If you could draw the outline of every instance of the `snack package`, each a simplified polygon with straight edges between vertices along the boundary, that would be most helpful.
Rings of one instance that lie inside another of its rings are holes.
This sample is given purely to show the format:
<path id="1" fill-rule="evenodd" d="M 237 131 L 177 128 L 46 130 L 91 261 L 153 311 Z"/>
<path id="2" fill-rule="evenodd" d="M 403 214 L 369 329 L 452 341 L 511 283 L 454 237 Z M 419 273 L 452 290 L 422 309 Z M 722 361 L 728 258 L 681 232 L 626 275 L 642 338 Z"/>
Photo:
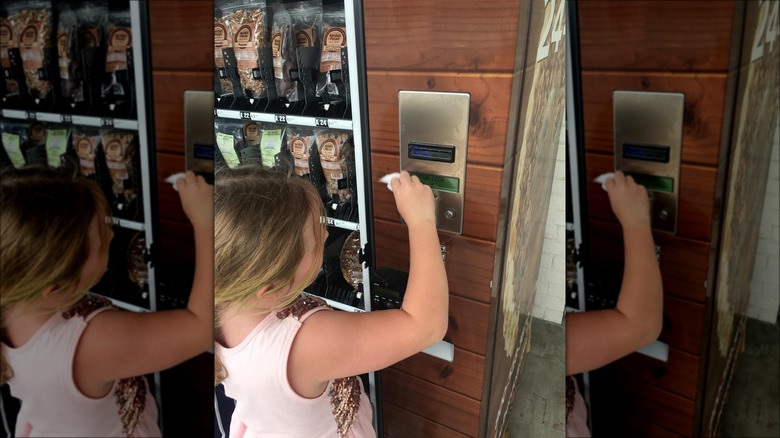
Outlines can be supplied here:
<path id="1" fill-rule="evenodd" d="M 129 8 L 124 10 L 109 11 L 106 35 L 106 58 L 105 67 L 106 79 L 103 83 L 101 91 L 102 98 L 112 98 L 117 102 L 123 102 L 130 98 L 132 85 L 129 80 L 128 72 L 127 51 L 132 49 L 132 31 Z"/>
<path id="2" fill-rule="evenodd" d="M 316 148 L 316 137 L 311 131 L 294 127 L 288 128 L 287 143 L 294 160 L 294 173 L 299 176 L 307 176 L 310 172 L 310 152 L 312 148 Z"/>
<path id="3" fill-rule="evenodd" d="M 46 99 L 51 95 L 53 83 L 44 73 L 47 53 L 53 44 L 53 18 L 51 2 L 43 0 L 35 0 L 21 3 L 9 8 L 9 17 L 12 10 L 16 11 L 12 18 L 18 41 L 18 45 L 22 61 L 26 84 L 31 97 L 35 99 Z"/>
<path id="4" fill-rule="evenodd" d="M 294 38 L 293 40 L 292 19 L 283 4 L 279 3 L 274 3 L 270 6 L 273 11 L 270 43 L 272 48 L 274 73 L 277 95 L 281 97 L 285 97 L 288 101 L 293 102 L 297 101 L 303 96 L 299 96 L 297 84 L 290 79 L 290 70 L 297 67 Z"/>
<path id="5" fill-rule="evenodd" d="M 316 92 L 318 97 L 325 93 L 332 95 L 338 95 L 338 90 L 335 84 L 332 83 L 330 73 L 333 70 L 341 70 L 342 66 L 341 55 L 341 49 L 347 45 L 346 23 L 343 9 L 329 5 L 324 8 L 322 19 L 323 23 L 322 38 L 322 50 L 320 60 L 320 67 Z"/>
<path id="6" fill-rule="evenodd" d="M 60 9 L 57 39 L 60 78 L 63 97 L 74 103 L 84 102 L 85 96 L 82 66 L 82 50 L 101 46 L 103 38 L 103 28 L 108 16 L 108 9 L 105 4 L 94 2 L 83 2 L 71 9 L 66 2 L 62 4 Z"/>
<path id="7" fill-rule="evenodd" d="M 321 43 L 320 39 L 322 30 L 322 2 L 317 0 L 308 0 L 287 4 L 286 8 L 291 19 L 294 38 L 296 48 L 307 47 L 320 47 Z"/>
<path id="8" fill-rule="evenodd" d="M 22 145 L 22 150 L 27 165 L 47 165 L 46 144 L 48 133 L 47 126 L 45 123 L 36 121 L 29 124 L 28 129 L 28 142 Z"/>
<path id="9" fill-rule="evenodd" d="M 78 27 L 76 15 L 67 3 L 59 4 L 57 34 L 57 47 L 59 71 L 61 91 L 64 96 L 69 97 L 76 93 L 79 83 L 75 69 L 80 62 L 78 46 Z"/>
<path id="10" fill-rule="evenodd" d="M 265 0 L 246 0 L 242 2 L 231 1 L 222 5 L 221 10 L 227 32 L 231 39 L 231 44 L 235 54 L 240 83 L 246 97 L 255 98 L 262 96 L 266 90 L 265 81 L 253 78 L 253 69 L 258 68 L 258 48 L 266 47 L 266 19 Z"/>
<path id="11" fill-rule="evenodd" d="M 262 129 L 258 123 L 254 122 L 249 122 L 242 125 L 239 132 L 240 137 L 237 148 L 239 153 L 240 164 L 261 163 L 261 146 Z"/>
<path id="12" fill-rule="evenodd" d="M 18 47 L 18 38 L 12 21 L 12 17 L 8 15 L 8 11 L 4 9 L 0 9 L 0 68 L 4 69 L 9 69 L 11 65 L 8 50 L 14 48 Z M 5 77 L 6 96 L 10 96 L 18 94 L 18 84 L 15 78 Z"/>
<path id="13" fill-rule="evenodd" d="M 360 235 L 358 231 L 352 231 L 346 238 L 342 247 L 339 261 L 340 261 L 341 270 L 345 280 L 357 291 L 358 285 L 363 283 L 363 273 L 362 266 L 359 259 L 359 253 L 361 248 L 360 239 Z"/>
<path id="14" fill-rule="evenodd" d="M 111 191 L 117 201 L 113 206 L 118 212 L 124 212 L 139 194 L 137 186 L 141 182 L 136 180 L 138 172 L 137 149 L 136 135 L 134 132 L 114 129 L 107 129 L 100 132 L 103 152 L 111 181 Z"/>
<path id="15" fill-rule="evenodd" d="M 95 169 L 95 161 L 97 149 L 100 144 L 100 134 L 98 130 L 94 128 L 74 126 L 71 138 L 71 144 L 79 161 L 80 172 L 83 176 L 95 179 L 96 170 Z"/>
<path id="16" fill-rule="evenodd" d="M 348 201 L 352 198 L 352 191 L 348 184 L 349 176 L 353 173 L 352 168 L 354 164 L 353 146 L 351 140 L 351 134 L 348 132 L 329 130 L 317 131 L 317 141 L 322 169 L 325 177 L 327 194 L 339 203 L 344 203 Z M 339 184 L 341 180 L 346 180 L 341 185 Z"/>
<path id="17" fill-rule="evenodd" d="M 224 49 L 232 47 L 232 35 L 230 27 L 223 17 L 221 9 L 219 6 L 220 1 L 215 2 L 214 19 L 214 62 L 217 69 L 224 68 L 225 64 L 222 49 Z M 233 85 L 230 79 L 226 77 L 219 77 L 219 88 L 216 92 L 220 95 L 229 95 L 233 93 Z"/>
<path id="18" fill-rule="evenodd" d="M 27 122 L 19 121 L 14 121 L 3 119 L 0 123 L 1 137 L 3 149 L 11 165 L 15 168 L 20 168 L 26 165 L 26 160 L 21 146 L 27 144 L 28 138 Z"/>
<path id="19" fill-rule="evenodd" d="M 145 234 L 143 231 L 138 231 L 130 241 L 126 255 L 127 265 L 127 273 L 130 280 L 137 286 L 140 291 L 144 290 L 148 282 L 148 267 L 145 256 L 146 251 Z"/>
<path id="20" fill-rule="evenodd" d="M 287 144 L 289 152 L 292 157 L 294 173 L 309 180 L 312 184 L 320 193 L 323 198 L 325 197 L 325 178 L 321 165 L 316 136 L 314 132 L 308 129 L 288 127 Z"/>

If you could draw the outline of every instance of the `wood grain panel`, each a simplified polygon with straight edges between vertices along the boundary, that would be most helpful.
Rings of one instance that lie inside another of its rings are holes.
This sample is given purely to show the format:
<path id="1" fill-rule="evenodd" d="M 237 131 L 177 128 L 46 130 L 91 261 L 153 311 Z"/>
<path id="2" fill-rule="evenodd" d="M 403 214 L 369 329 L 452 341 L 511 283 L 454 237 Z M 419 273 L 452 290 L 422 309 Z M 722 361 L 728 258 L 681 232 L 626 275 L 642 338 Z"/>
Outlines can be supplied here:
<path id="1" fill-rule="evenodd" d="M 603 429 L 609 430 L 613 428 L 608 423 L 620 422 L 620 418 L 629 415 L 635 416 L 660 427 L 685 436 L 689 436 L 693 434 L 695 402 L 634 379 L 616 373 L 608 366 L 592 374 L 591 395 L 594 405 L 601 406 L 601 410 L 594 409 L 594 433 L 603 433 Z M 619 436 L 652 436 L 650 430 L 640 431 L 638 435 L 627 434 L 621 430 Z M 604 406 L 609 406 L 608 410 L 604 410 Z"/>
<path id="2" fill-rule="evenodd" d="M 699 356 L 701 352 L 702 337 L 704 317 L 704 306 L 689 301 L 666 295 L 664 298 L 663 311 L 664 325 L 659 340 L 666 343 L 672 348 L 676 348 L 693 355 Z"/>
<path id="3" fill-rule="evenodd" d="M 160 218 L 184 223 L 189 222 L 181 206 L 180 197 L 171 184 L 164 181 L 170 175 L 185 171 L 185 164 L 183 155 L 163 153 L 157 152 L 157 167 L 158 209 Z"/>
<path id="4" fill-rule="evenodd" d="M 467 165 L 465 183 L 465 192 L 463 224 L 463 235 L 491 241 L 495 241 L 496 237 L 499 212 L 500 194 L 502 170 L 490 167 L 474 165 Z M 392 192 L 388 191 L 386 185 L 377 181 L 372 181 L 374 217 L 400 222 L 400 216 L 397 210 Z M 378 178 L 391 172 L 397 171 L 399 166 L 399 156 L 376 153 L 372 155 L 372 174 Z"/>
<path id="5" fill-rule="evenodd" d="M 439 234 L 440 242 L 447 246 L 447 258 L 446 267 L 449 289 L 451 294 L 476 300 L 483 303 L 490 303 L 490 284 L 495 254 L 495 243 L 458 236 L 443 234 Z M 409 268 L 409 252 L 408 231 L 406 225 L 377 218 L 374 222 L 374 227 L 377 266 L 393 268 L 408 272 Z"/>
<path id="6" fill-rule="evenodd" d="M 407 0 L 398 2 L 370 1 L 364 3 L 366 58 L 368 69 L 397 70 L 494 71 L 498 70 L 511 71 L 515 65 L 515 49 L 517 37 L 520 2 L 512 0 L 499 0 L 491 2 L 474 2 L 467 0 L 456 0 L 445 2 L 433 0 Z"/>
<path id="7" fill-rule="evenodd" d="M 708 243 L 685 239 L 659 232 L 654 234 L 654 241 L 660 248 L 660 267 L 665 294 L 687 299 L 700 303 L 704 303 L 706 292 L 705 283 L 707 279 L 710 247 Z M 622 269 L 624 258 L 624 249 L 620 224 L 612 222 L 609 223 L 591 219 L 588 224 L 590 251 L 589 257 L 591 265 L 598 272 L 606 272 L 612 275 L 622 276 Z M 615 284 L 619 287 L 619 281 Z"/>
<path id="8" fill-rule="evenodd" d="M 718 174 L 717 168 L 683 164 L 680 170 L 679 187 L 677 236 L 709 242 L 712 235 L 712 229 L 717 205 L 715 192 Z M 614 159 L 612 155 L 606 155 L 598 153 L 586 153 L 587 208 L 589 217 L 610 221 L 617 221 L 611 209 L 607 193 L 599 185 L 591 182 L 600 174 L 614 171 Z"/>
<path id="9" fill-rule="evenodd" d="M 726 97 L 727 74 L 676 74 L 647 72 L 635 73 L 611 72 L 590 72 L 582 71 L 582 81 L 583 117 L 585 132 L 585 146 L 588 151 L 612 153 L 614 149 L 612 91 L 617 90 L 650 91 L 659 92 L 680 92 L 685 94 L 682 152 L 682 162 L 715 166 L 727 151 L 720 148 L 724 108 Z"/>
<path id="10" fill-rule="evenodd" d="M 449 428 L 391 404 L 385 402 L 382 406 L 383 422 L 383 438 L 467 438 L 468 436 Z"/>
<path id="11" fill-rule="evenodd" d="M 372 152 L 382 152 L 398 155 L 399 143 L 398 93 L 401 90 L 468 92 L 471 97 L 470 107 L 467 162 L 474 164 L 482 164 L 503 167 L 507 136 L 510 99 L 512 85 L 512 74 L 426 73 L 401 73 L 377 72 L 368 70 L 369 121 Z"/>
<path id="12" fill-rule="evenodd" d="M 429 420 L 455 430 L 469 436 L 476 437 L 478 428 L 480 406 L 479 402 L 470 398 L 393 369 L 389 368 L 382 371 L 382 394 L 383 402 L 403 407 L 409 411 Z"/>
<path id="13" fill-rule="evenodd" d="M 580 31 L 581 69 L 614 70 L 714 71 L 727 71 L 729 64 L 734 4 L 729 1 L 702 2 L 697 0 L 683 1 L 660 1 L 656 0 L 640 1 L 623 1 L 606 0 L 578 2 L 578 10 Z"/>
<path id="14" fill-rule="evenodd" d="M 449 310 L 449 324 L 447 333 L 445 335 L 444 340 L 453 344 L 454 346 L 482 356 L 486 354 L 488 330 L 489 324 L 489 306 L 481 303 L 455 296 L 450 295 Z"/>
<path id="15" fill-rule="evenodd" d="M 467 396 L 476 400 L 482 400 L 482 388 L 485 357 L 461 349 L 456 347 L 453 361 L 451 363 L 424 353 L 420 353 L 396 364 L 392 367 L 398 370 Z"/>
<path id="16" fill-rule="evenodd" d="M 697 397 L 697 387 L 699 376 L 699 357 L 670 347 L 668 362 L 663 362 L 639 353 L 634 353 L 612 364 L 611 368 L 617 371 L 657 387 L 695 401 Z"/>
<path id="17" fill-rule="evenodd" d="M 159 152 L 170 152 L 184 154 L 184 90 L 198 90 L 213 91 L 213 77 L 211 73 L 193 72 L 154 71 L 153 75 L 154 87 L 154 114 L 156 147 Z"/>
<path id="18" fill-rule="evenodd" d="M 196 70 L 213 72 L 213 27 L 214 23 L 213 14 L 214 2 L 191 0 L 149 1 L 149 12 L 152 68 L 156 70 Z M 213 85 L 208 88 L 213 90 Z"/>

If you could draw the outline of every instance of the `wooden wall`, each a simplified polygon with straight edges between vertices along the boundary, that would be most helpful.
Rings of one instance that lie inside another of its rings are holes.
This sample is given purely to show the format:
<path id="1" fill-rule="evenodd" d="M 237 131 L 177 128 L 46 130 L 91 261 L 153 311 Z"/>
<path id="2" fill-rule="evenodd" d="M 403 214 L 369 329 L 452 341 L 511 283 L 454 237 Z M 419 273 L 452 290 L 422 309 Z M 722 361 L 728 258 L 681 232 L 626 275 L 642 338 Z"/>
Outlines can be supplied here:
<path id="1" fill-rule="evenodd" d="M 455 345 L 455 357 L 452 364 L 421 353 L 382 371 L 382 402 L 385 437 L 459 437 L 492 434 L 500 404 L 512 399 L 501 400 L 501 393 L 510 381 L 510 358 L 503 358 L 502 375 L 490 375 L 495 337 L 502 334 L 496 318 L 499 302 L 491 293 L 495 263 L 501 263 L 501 245 L 504 231 L 499 228 L 499 217 L 507 217 L 508 193 L 505 181 L 515 159 L 513 138 L 517 137 L 519 94 L 513 94 L 524 74 L 522 60 L 528 29 L 529 2 L 502 0 L 491 2 L 456 1 L 440 2 L 431 0 L 391 2 L 365 0 L 364 5 L 371 158 L 372 164 L 377 265 L 408 270 L 408 234 L 396 210 L 392 194 L 376 179 L 399 168 L 399 128 L 397 95 L 400 90 L 467 92 L 471 94 L 463 235 L 440 234 L 441 242 L 447 246 L 447 271 L 450 290 L 450 321 L 445 340 Z M 499 401 L 494 409 L 488 410 L 488 398 L 495 386 Z"/>
<path id="2" fill-rule="evenodd" d="M 578 3 L 579 15 L 583 109 L 587 173 L 586 182 L 614 168 L 612 90 L 624 90 L 680 92 L 685 94 L 678 230 L 676 235 L 655 233 L 656 244 L 660 246 L 660 259 L 664 288 L 664 326 L 660 339 L 669 345 L 669 361 L 665 363 L 635 353 L 592 374 L 593 434 L 668 435 L 696 436 L 701 430 L 704 394 L 709 389 L 704 380 L 708 366 L 709 337 L 713 315 L 713 275 L 718 248 L 723 198 L 723 183 L 728 163 L 732 113 L 738 63 L 738 38 L 741 32 L 741 6 L 731 1 L 585 1 Z M 591 260 L 595 269 L 613 272 L 622 264 L 622 244 L 620 228 L 611 211 L 606 193 L 596 184 L 589 184 L 587 191 Z"/>
<path id="3" fill-rule="evenodd" d="M 182 210 L 178 195 L 164 179 L 174 173 L 184 171 L 183 90 L 213 90 L 212 48 L 213 44 L 213 1 L 149 1 L 149 16 L 154 122 L 154 140 L 156 148 L 159 223 L 156 273 L 159 285 L 158 296 L 163 295 L 168 302 L 185 303 L 191 287 L 194 264 L 194 251 L 193 232 Z M 162 373 L 163 434 L 179 436 L 202 436 L 213 428 L 213 355 L 206 353 Z"/>

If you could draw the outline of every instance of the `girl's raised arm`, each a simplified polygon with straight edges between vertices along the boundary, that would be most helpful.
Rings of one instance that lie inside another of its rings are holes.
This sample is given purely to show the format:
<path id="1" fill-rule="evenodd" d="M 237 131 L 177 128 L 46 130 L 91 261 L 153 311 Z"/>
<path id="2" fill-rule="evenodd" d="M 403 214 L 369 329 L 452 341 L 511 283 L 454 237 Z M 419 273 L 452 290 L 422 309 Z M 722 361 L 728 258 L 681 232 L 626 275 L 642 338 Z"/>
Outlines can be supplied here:
<path id="1" fill-rule="evenodd" d="M 104 387 L 117 379 L 140 375 L 169 368 L 206 351 L 213 346 L 213 291 L 214 275 L 213 252 L 213 205 L 214 189 L 200 176 L 188 171 L 185 177 L 176 182 L 184 211 L 192 223 L 195 243 L 195 271 L 192 289 L 186 309 L 180 309 L 150 313 L 118 312 L 103 312 L 92 320 L 82 336 L 74 360 L 74 378 L 81 389 Z"/>
<path id="2" fill-rule="evenodd" d="M 365 313 L 329 312 L 317 312 L 306 320 L 294 340 L 288 363 L 288 378 L 293 388 L 300 393 L 314 393 L 331 379 L 351 376 L 384 368 L 408 357 L 441 340 L 447 331 L 449 298 L 446 274 L 441 256 L 439 240 L 436 228 L 435 205 L 431 189 L 404 171 L 399 178 L 391 181 L 398 209 L 409 229 L 410 253 L 409 280 L 401 309 L 385 310 Z"/>

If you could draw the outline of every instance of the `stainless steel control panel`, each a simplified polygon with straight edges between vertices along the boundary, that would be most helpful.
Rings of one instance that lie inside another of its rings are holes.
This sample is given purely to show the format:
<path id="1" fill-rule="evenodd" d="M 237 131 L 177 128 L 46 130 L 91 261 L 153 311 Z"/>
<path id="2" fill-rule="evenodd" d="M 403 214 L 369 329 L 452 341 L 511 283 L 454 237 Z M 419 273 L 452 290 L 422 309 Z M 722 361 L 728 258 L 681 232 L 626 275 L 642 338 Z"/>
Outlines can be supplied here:
<path id="1" fill-rule="evenodd" d="M 680 165 L 683 128 L 684 95 L 680 93 L 622 91 L 618 90 L 613 92 L 614 128 L 614 147 L 615 169 L 631 175 L 636 182 L 645 186 L 651 196 L 652 229 L 676 234 L 680 183 Z"/>
<path id="2" fill-rule="evenodd" d="M 398 95 L 399 112 L 400 169 L 419 177 L 421 181 L 433 189 L 436 200 L 437 228 L 441 231 L 461 235 L 463 226 L 464 202 L 470 95 L 466 93 L 416 91 L 401 90 Z"/>
<path id="3" fill-rule="evenodd" d="M 210 91 L 185 90 L 184 95 L 184 117 L 185 127 L 184 131 L 185 153 L 185 166 L 187 170 L 191 170 L 197 173 L 207 174 L 214 174 L 214 155 L 215 151 L 214 128 L 214 93 Z"/>

